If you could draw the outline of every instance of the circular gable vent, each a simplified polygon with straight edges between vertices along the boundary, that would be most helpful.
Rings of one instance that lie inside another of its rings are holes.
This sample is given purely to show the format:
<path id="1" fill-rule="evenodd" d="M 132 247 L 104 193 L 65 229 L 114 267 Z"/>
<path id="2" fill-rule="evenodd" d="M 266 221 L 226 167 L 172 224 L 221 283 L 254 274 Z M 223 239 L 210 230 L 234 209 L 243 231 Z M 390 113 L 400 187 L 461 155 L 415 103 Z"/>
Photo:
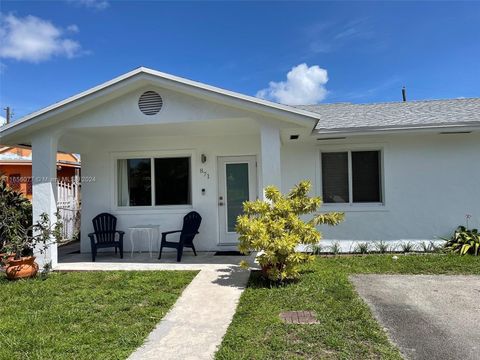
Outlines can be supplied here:
<path id="1" fill-rule="evenodd" d="M 138 103 L 139 108 L 142 113 L 146 115 L 154 115 L 158 113 L 161 109 L 163 105 L 163 101 L 161 96 L 157 93 L 153 91 L 145 91 L 140 97 Z"/>

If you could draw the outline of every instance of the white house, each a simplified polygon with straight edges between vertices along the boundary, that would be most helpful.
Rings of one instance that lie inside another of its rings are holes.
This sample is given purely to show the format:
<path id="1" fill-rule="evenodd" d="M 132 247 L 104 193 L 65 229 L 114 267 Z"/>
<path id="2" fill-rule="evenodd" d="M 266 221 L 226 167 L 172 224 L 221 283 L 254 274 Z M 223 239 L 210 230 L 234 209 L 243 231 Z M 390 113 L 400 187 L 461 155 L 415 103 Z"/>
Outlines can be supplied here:
<path id="1" fill-rule="evenodd" d="M 322 228 L 325 239 L 342 241 L 348 245 L 352 241 L 399 240 L 429 240 L 448 235 L 471 214 L 470 223 L 479 226 L 480 219 L 480 98 L 355 105 L 351 104 L 333 104 L 290 107 L 270 102 L 170 75 L 142 67 L 58 103 L 49 106 L 1 128 L 0 143 L 9 145 L 22 144 L 31 145 L 33 150 L 33 195 L 34 217 L 43 212 L 53 214 L 57 208 L 53 183 L 57 150 L 82 155 L 82 227 L 81 252 L 91 252 L 87 234 L 92 231 L 91 218 L 104 211 L 117 215 L 119 230 L 141 224 L 159 224 L 162 230 L 179 229 L 183 215 L 193 209 L 202 214 L 203 222 L 195 243 L 198 250 L 232 250 L 237 241 L 234 226 L 242 201 L 262 197 L 262 189 L 269 184 L 279 185 L 285 192 L 302 179 L 310 179 L 314 185 L 314 194 L 322 196 L 325 202 L 323 209 L 345 211 L 345 222 L 334 228 Z M 56 247 L 48 255 L 55 265 Z M 130 242 L 125 240 L 125 249 L 129 250 Z"/>

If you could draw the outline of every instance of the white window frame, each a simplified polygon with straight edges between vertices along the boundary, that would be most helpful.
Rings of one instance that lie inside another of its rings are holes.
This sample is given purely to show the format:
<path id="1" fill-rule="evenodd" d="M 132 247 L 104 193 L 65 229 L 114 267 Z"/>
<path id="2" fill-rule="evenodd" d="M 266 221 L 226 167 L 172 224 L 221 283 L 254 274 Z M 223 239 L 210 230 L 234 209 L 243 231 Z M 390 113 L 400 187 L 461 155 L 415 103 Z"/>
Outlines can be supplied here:
<path id="1" fill-rule="evenodd" d="M 196 160 L 195 152 L 191 150 L 173 150 L 169 151 L 158 151 L 136 152 L 117 152 L 111 154 L 111 162 L 112 166 L 111 173 L 111 182 L 113 185 L 111 193 L 111 209 L 118 213 L 129 214 L 127 213 L 136 214 L 156 212 L 177 213 L 182 213 L 193 208 L 195 194 L 194 193 L 194 186 L 196 174 L 194 170 L 196 167 L 195 159 Z M 190 158 L 190 196 L 191 204 L 179 205 L 155 205 L 155 159 L 162 158 L 183 158 L 186 157 Z M 145 206 L 118 206 L 118 160 L 124 160 L 126 159 L 151 159 L 151 184 L 152 188 L 151 195 L 151 205 Z"/>
<path id="2" fill-rule="evenodd" d="M 386 203 L 385 188 L 386 183 L 385 168 L 384 164 L 385 160 L 385 150 L 386 146 L 383 144 L 364 144 L 348 145 L 325 145 L 320 147 L 318 155 L 317 172 L 319 176 L 317 183 L 317 193 L 321 197 L 323 197 L 323 185 L 322 162 L 322 153 L 343 152 L 347 152 L 348 160 L 348 168 L 349 202 L 343 203 L 323 203 L 322 206 L 330 211 L 387 211 Z M 353 202 L 353 184 L 352 161 L 352 153 L 357 151 L 379 151 L 380 155 L 380 190 L 381 202 Z"/>

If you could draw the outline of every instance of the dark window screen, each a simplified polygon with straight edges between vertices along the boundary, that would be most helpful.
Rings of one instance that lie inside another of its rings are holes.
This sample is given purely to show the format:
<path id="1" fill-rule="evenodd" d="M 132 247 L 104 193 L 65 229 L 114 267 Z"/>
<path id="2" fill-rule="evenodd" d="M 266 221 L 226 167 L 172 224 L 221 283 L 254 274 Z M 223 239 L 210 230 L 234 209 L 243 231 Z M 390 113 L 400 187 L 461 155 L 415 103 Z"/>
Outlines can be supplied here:
<path id="1" fill-rule="evenodd" d="M 151 206 L 151 159 L 130 159 L 127 161 L 128 167 L 128 178 L 129 192 L 130 206 Z"/>
<path id="2" fill-rule="evenodd" d="M 326 203 L 349 203 L 348 165 L 348 152 L 333 152 L 331 153 L 322 153 L 322 183 L 323 201 Z"/>
<path id="3" fill-rule="evenodd" d="M 190 157 L 180 157 L 178 158 L 161 158 L 155 159 L 155 205 L 178 205 L 191 204 L 190 165 Z"/>
<path id="4" fill-rule="evenodd" d="M 353 202 L 381 202 L 380 166 L 380 151 L 358 151 L 356 152 L 352 152 L 352 172 L 353 194 Z"/>

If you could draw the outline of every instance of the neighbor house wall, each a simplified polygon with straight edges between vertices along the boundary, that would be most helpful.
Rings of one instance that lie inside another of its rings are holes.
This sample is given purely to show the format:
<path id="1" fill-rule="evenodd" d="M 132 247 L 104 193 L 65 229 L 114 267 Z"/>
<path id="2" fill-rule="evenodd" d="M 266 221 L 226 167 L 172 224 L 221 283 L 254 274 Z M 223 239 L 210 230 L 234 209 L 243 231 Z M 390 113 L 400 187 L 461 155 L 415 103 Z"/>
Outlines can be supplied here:
<path id="1" fill-rule="evenodd" d="M 125 250 L 130 251 L 130 240 L 127 230 L 128 226 L 151 224 L 159 224 L 162 231 L 181 229 L 182 217 L 191 210 L 198 211 L 203 218 L 200 233 L 194 242 L 198 250 L 233 249 L 233 247 L 218 246 L 219 231 L 218 222 L 217 167 L 217 156 L 257 155 L 257 160 L 260 149 L 260 139 L 258 135 L 240 135 L 238 136 L 169 136 L 105 139 L 101 142 L 96 143 L 86 152 L 82 153 L 82 175 L 84 182 L 82 186 L 82 231 L 81 252 L 90 252 L 90 244 L 87 234 L 93 231 L 91 219 L 98 214 L 105 211 L 112 213 L 118 218 L 118 229 L 126 231 Z M 191 154 L 192 182 L 192 206 L 188 207 L 140 210 L 134 208 L 126 209 L 118 208 L 115 203 L 115 182 L 114 167 L 115 157 L 121 154 L 155 154 L 161 155 L 172 154 Z M 147 250 L 149 245 L 145 242 L 141 244 L 135 243 L 135 249 Z M 207 158 L 205 164 L 201 163 L 201 154 L 205 154 Z M 203 196 L 201 189 L 206 189 Z"/>
<path id="2" fill-rule="evenodd" d="M 17 182 L 18 190 L 30 200 L 32 199 L 32 188 L 31 183 L 32 171 L 32 167 L 31 163 L 22 165 L 18 165 L 0 164 L 0 176 L 4 176 L 7 178 L 7 182 L 11 187 L 10 179 L 10 175 L 18 175 L 20 178 L 18 184 Z M 77 168 L 73 167 L 62 166 L 59 170 L 57 166 L 57 178 L 62 180 L 71 179 L 75 174 Z"/>
<path id="3" fill-rule="evenodd" d="M 429 240 L 447 236 L 458 226 L 465 223 L 465 214 L 471 214 L 470 224 L 476 227 L 480 226 L 480 136 L 477 132 L 469 134 L 445 135 L 436 134 L 408 135 L 363 138 L 354 137 L 341 141 L 317 141 L 321 144 L 305 144 L 290 142 L 282 147 L 282 185 L 284 192 L 303 179 L 310 179 L 313 183 L 314 194 L 321 196 L 320 151 L 348 149 L 359 147 L 382 149 L 383 153 L 384 206 L 358 206 L 324 205 L 322 210 L 345 211 L 345 221 L 337 227 L 321 226 L 324 239 L 337 240 Z"/>

